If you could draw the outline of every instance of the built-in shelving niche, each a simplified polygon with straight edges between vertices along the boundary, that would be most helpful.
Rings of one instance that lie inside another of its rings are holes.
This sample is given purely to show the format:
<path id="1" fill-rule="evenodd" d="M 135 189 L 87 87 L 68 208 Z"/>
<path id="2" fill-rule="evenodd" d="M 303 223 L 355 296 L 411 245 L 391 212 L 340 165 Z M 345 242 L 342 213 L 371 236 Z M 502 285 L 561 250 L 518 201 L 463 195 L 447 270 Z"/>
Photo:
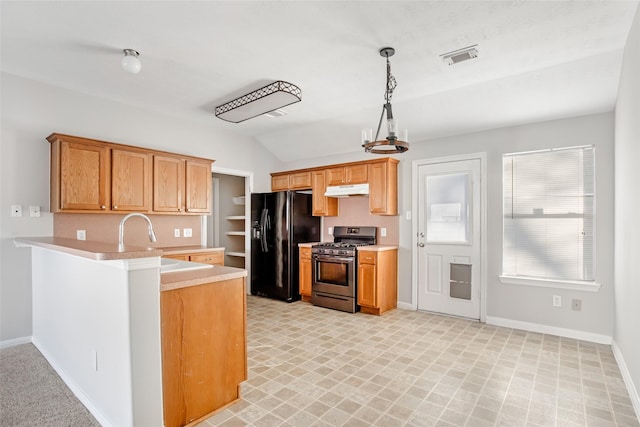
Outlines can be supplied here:
<path id="1" fill-rule="evenodd" d="M 208 237 L 207 246 L 225 247 L 225 265 L 240 268 L 246 268 L 246 212 L 245 208 L 246 194 L 246 177 L 216 173 L 212 173 L 213 184 L 213 209 L 208 230 Z"/>

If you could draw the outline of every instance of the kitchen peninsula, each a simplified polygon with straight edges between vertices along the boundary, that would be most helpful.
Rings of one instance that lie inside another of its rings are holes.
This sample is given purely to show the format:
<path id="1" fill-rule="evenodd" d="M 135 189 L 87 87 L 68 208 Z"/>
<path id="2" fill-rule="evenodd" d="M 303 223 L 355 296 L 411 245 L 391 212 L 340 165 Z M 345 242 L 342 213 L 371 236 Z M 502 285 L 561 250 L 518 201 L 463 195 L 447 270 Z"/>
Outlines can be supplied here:
<path id="1" fill-rule="evenodd" d="M 116 244 L 51 237 L 14 239 L 17 245 L 31 247 L 33 295 L 33 342 L 76 395 L 103 426 L 179 426 L 192 424 L 239 398 L 239 383 L 247 379 L 246 332 L 246 270 L 229 267 L 207 265 L 202 268 L 161 273 L 161 249 L 127 246 L 120 250 Z"/>

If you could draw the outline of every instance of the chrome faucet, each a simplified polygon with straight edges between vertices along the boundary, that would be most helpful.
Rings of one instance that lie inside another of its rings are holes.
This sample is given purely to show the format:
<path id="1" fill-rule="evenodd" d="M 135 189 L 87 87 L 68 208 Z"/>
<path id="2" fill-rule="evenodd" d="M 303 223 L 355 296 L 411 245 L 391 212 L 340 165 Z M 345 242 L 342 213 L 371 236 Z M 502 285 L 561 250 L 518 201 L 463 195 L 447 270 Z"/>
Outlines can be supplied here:
<path id="1" fill-rule="evenodd" d="M 156 242 L 157 240 L 155 233 L 154 233 L 152 224 L 150 219 L 145 215 L 141 213 L 131 213 L 122 218 L 119 225 L 119 249 L 123 249 L 124 245 L 124 225 L 127 220 L 132 217 L 138 216 L 143 218 L 147 221 L 148 225 L 148 235 L 151 242 Z"/>

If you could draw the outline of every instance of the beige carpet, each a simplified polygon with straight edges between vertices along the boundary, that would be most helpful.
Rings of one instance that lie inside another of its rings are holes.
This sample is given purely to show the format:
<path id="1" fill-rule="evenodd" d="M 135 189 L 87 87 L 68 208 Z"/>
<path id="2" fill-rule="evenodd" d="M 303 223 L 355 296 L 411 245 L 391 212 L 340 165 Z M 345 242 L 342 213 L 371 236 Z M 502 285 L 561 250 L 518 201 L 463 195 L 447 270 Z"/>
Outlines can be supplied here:
<path id="1" fill-rule="evenodd" d="M 47 426 L 56 427 L 63 426 L 84 427 L 100 425 L 80 402 L 44 358 L 33 344 L 25 344 L 0 350 L 0 426 L 5 427 L 30 426 Z"/>

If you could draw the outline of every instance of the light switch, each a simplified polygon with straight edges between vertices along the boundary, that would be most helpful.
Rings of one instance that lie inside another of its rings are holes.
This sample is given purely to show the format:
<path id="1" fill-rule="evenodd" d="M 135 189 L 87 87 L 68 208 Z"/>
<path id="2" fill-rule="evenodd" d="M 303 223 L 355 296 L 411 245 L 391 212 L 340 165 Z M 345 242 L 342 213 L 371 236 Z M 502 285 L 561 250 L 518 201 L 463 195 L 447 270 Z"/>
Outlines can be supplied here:
<path id="1" fill-rule="evenodd" d="M 77 235 L 77 240 L 86 240 L 86 230 L 78 230 L 76 231 Z"/>
<path id="2" fill-rule="evenodd" d="M 32 205 L 30 207 L 29 205 L 30 215 L 32 217 L 40 217 L 40 206 L 36 206 Z"/>
<path id="3" fill-rule="evenodd" d="M 192 237 L 192 229 L 190 228 L 184 228 L 183 231 L 183 235 L 185 238 L 188 237 Z"/>
<path id="4" fill-rule="evenodd" d="M 11 216 L 14 217 L 21 217 L 22 215 L 22 206 L 20 205 L 11 205 Z"/>

